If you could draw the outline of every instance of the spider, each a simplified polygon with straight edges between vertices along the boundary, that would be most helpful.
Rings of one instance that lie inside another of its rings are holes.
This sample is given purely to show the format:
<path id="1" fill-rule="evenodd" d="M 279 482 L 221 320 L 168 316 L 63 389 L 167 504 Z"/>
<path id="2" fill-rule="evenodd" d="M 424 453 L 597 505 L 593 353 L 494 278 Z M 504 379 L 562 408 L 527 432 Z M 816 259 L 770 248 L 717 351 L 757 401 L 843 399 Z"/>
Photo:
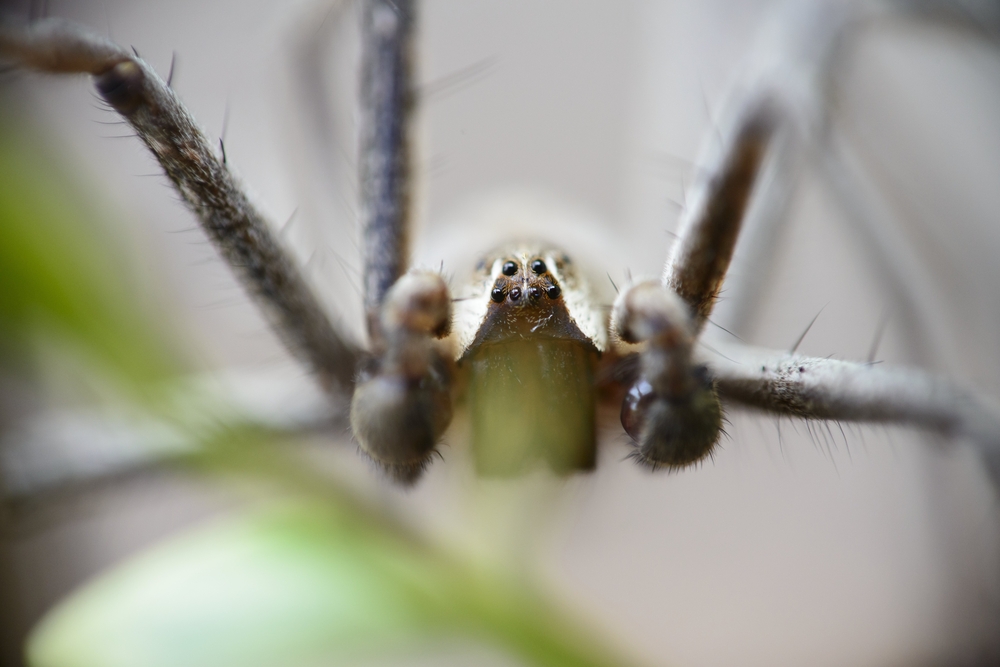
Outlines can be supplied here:
<path id="1" fill-rule="evenodd" d="M 504 267 L 508 261 L 513 261 L 517 264 L 516 271 L 513 277 L 517 277 L 520 280 L 526 280 L 531 278 L 531 274 L 540 275 L 555 275 L 551 271 L 535 274 L 531 266 L 534 261 L 541 261 L 545 264 L 547 269 L 558 269 L 554 260 L 560 255 L 543 252 L 529 252 L 520 256 L 519 260 L 515 252 L 515 254 L 492 258 L 493 262 L 487 262 L 491 280 L 491 287 L 490 292 L 497 288 L 496 283 L 504 273 Z M 396 461 L 391 458 L 393 452 L 383 452 L 379 446 L 369 443 L 368 448 L 374 455 L 388 465 L 390 471 L 395 471 L 395 474 L 405 479 L 409 479 L 420 470 L 426 460 L 426 454 L 428 450 L 428 442 L 436 442 L 441 426 L 431 423 L 426 426 L 430 435 L 424 436 L 422 441 L 412 449 L 420 455 L 416 457 L 408 457 L 400 461 Z M 319 368 L 321 377 L 326 377 L 329 384 L 336 385 L 338 381 L 343 384 L 349 384 L 353 382 L 353 365 L 339 362 L 336 365 L 336 372 L 323 374 L 323 368 Z M 381 325 L 378 321 L 382 318 L 375 307 L 369 304 L 368 313 L 368 317 L 369 327 L 373 330 L 374 338 L 381 336 L 392 337 L 377 331 Z M 805 373 L 807 368 L 812 369 L 808 365 L 797 361 L 789 366 L 789 371 L 794 378 L 795 373 Z M 378 379 L 380 373 L 385 373 L 378 364 L 376 364 L 366 370 L 370 378 Z M 518 286 L 502 285 L 499 288 L 505 292 L 504 297 L 504 303 L 509 303 L 512 292 Z M 433 411 L 425 408 L 426 401 L 430 400 L 432 404 L 436 399 L 433 395 L 429 399 L 422 399 L 421 407 L 419 411 L 423 415 Z M 649 390 L 645 390 L 640 387 L 636 389 L 636 399 L 645 400 Z M 657 458 L 652 458 L 647 455 L 645 458 L 652 463 L 670 463 L 669 457 L 665 460 Z M 552 300 L 547 294 L 540 297 L 542 303 L 547 303 Z M 620 303 L 626 303 L 626 298 L 628 294 L 637 294 L 634 290 L 621 297 Z M 455 304 L 460 308 L 464 308 L 468 301 L 462 301 Z M 638 380 L 634 377 L 630 377 L 631 384 L 628 388 L 632 388 Z M 387 292 L 387 285 L 383 285 L 375 289 L 376 293 L 380 288 L 383 292 Z M 329 354 L 336 357 L 344 352 L 335 350 Z M 364 413 L 364 408 L 357 408 L 359 417 L 363 417 Z M 689 193 L 689 201 L 696 198 L 697 193 Z M 692 377 L 698 380 L 704 380 L 697 372 Z M 700 447 L 698 450 L 704 452 L 711 447 Z M 448 360 L 445 354 L 442 363 L 447 364 Z M 724 155 L 719 164 L 724 164 L 726 161 Z M 304 346 L 296 346 L 296 349 L 301 352 Z M 392 347 L 390 343 L 385 343 L 387 350 Z M 655 363 L 647 358 L 646 364 L 652 364 Z M 738 120 L 733 126 L 737 128 L 740 127 Z M 810 360 L 809 363 L 814 363 L 819 363 L 819 360 Z M 728 347 L 726 350 L 721 350 L 723 354 L 729 353 Z M 714 444 L 715 440 L 714 436 L 708 439 Z M 663 310 L 672 308 L 672 306 L 663 306 Z M 715 325 L 708 324 L 704 324 L 710 329 Z M 739 133 L 734 131 L 732 136 L 739 136 Z M 376 305 L 381 301 L 377 298 L 374 300 Z M 589 444 L 584 449 L 590 452 Z M 731 139 L 731 136 L 727 135 L 723 139 Z M 561 287 L 564 281 L 557 281 Z M 346 368 L 351 368 L 350 372 L 345 371 Z M 771 364 L 764 364 L 765 369 Z M 442 377 L 446 371 L 442 370 L 441 373 Z M 217 155 L 216 154 L 213 147 L 213 155 Z M 757 119 L 760 116 L 752 116 Z M 664 249 L 667 243 L 663 243 Z M 365 275 L 371 275 L 367 271 Z M 677 309 L 669 311 L 672 313 Z M 390 284 L 392 281 L 385 281 Z M 310 352 L 307 350 L 307 357 Z M 691 368 L 698 368 L 697 365 Z M 553 285 L 548 285 L 545 287 L 550 287 Z M 423 292 L 418 292 L 418 294 L 423 294 Z M 558 296 L 554 300 L 558 301 Z M 709 419 L 709 421 L 714 421 L 714 419 Z M 465 298 L 464 295 L 459 298 Z M 430 327 L 433 329 L 437 327 Z"/>

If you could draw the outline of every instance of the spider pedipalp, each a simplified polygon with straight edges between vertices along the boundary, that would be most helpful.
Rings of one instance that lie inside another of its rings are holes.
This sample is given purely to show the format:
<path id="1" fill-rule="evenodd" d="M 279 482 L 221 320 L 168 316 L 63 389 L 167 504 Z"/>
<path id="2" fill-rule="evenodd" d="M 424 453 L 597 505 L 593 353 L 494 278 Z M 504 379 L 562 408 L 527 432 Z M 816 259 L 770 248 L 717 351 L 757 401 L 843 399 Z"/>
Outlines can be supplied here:
<path id="1" fill-rule="evenodd" d="M 451 326 L 451 299 L 446 285 L 437 273 L 412 271 L 400 278 L 388 292 L 381 309 L 378 349 L 360 373 L 351 402 L 351 423 L 353 432 L 361 450 L 394 479 L 402 483 L 413 483 L 426 466 L 452 415 L 451 399 L 452 365 L 446 349 L 436 340 L 448 334 Z"/>
<path id="2" fill-rule="evenodd" d="M 613 308 L 612 325 L 620 338 L 626 343 L 645 343 L 645 349 L 639 353 L 639 376 L 628 390 L 621 407 L 621 424 L 636 444 L 635 458 L 641 463 L 654 467 L 679 468 L 696 462 L 709 455 L 719 440 L 722 422 L 722 409 L 713 381 L 705 368 L 692 362 L 694 325 L 687 305 L 674 293 L 656 282 L 642 282 L 622 290 Z"/>

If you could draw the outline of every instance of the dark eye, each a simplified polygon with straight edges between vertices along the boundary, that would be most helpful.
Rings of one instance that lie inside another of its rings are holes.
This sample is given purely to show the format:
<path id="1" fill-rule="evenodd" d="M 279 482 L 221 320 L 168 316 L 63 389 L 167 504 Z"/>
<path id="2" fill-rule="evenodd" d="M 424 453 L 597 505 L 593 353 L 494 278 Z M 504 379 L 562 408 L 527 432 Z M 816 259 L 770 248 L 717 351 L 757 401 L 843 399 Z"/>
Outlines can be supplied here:
<path id="1" fill-rule="evenodd" d="M 515 287 L 510 290 L 510 297 L 511 301 L 518 301 L 521 295 L 521 291 L 519 287 Z"/>
<path id="2" fill-rule="evenodd" d="M 551 285 L 546 289 L 547 296 L 551 299 L 555 299 L 559 297 L 561 293 L 561 288 L 557 285 Z"/>
<path id="3" fill-rule="evenodd" d="M 535 300 L 541 297 L 542 293 L 541 289 L 537 287 L 533 286 L 528 289 L 528 295 L 531 300 Z"/>
<path id="4" fill-rule="evenodd" d="M 512 276 L 516 274 L 518 269 L 517 264 L 511 261 L 507 261 L 502 268 L 502 273 L 507 276 Z"/>
<path id="5" fill-rule="evenodd" d="M 505 297 L 504 291 L 502 287 L 495 287 L 491 292 L 491 299 L 495 302 L 499 303 L 503 301 Z"/>
<path id="6" fill-rule="evenodd" d="M 545 262 L 539 259 L 537 259 L 531 262 L 531 270 L 536 274 L 542 274 L 546 272 L 547 268 Z"/>

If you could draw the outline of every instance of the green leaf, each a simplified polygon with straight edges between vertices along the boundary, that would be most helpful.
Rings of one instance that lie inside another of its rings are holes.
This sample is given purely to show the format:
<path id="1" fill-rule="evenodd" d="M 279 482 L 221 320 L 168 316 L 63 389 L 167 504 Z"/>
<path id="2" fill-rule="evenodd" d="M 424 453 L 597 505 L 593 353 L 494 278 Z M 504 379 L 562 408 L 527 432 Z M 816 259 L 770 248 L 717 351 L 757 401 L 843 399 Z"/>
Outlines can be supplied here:
<path id="1" fill-rule="evenodd" d="M 313 664 L 317 659 L 356 654 L 442 634 L 447 624 L 441 612 L 414 588 L 421 576 L 437 576 L 401 551 L 397 557 L 321 507 L 300 507 L 254 514 L 209 527 L 166 544 L 91 583 L 52 612 L 34 632 L 28 647 L 29 664 L 35 667 L 149 667 Z"/>
<path id="2" fill-rule="evenodd" d="M 29 667 L 283 667 L 337 663 L 393 652 L 399 653 L 460 637 L 493 645 L 536 665 L 589 666 L 630 664 L 628 660 L 607 650 L 590 631 L 532 592 L 529 585 L 469 569 L 468 565 L 336 507 L 315 503 L 285 506 L 224 521 L 166 543 L 96 579 L 52 610 L 35 629 L 26 648 Z"/>

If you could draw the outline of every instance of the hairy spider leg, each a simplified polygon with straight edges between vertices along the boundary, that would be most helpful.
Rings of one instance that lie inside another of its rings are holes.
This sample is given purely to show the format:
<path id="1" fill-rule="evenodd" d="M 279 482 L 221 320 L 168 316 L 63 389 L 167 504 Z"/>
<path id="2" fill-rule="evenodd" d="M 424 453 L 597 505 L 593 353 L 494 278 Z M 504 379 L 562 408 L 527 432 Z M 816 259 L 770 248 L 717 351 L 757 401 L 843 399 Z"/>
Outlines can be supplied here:
<path id="1" fill-rule="evenodd" d="M 436 340 L 450 333 L 451 303 L 447 287 L 439 274 L 420 271 L 406 273 L 408 258 L 411 127 L 414 92 L 413 61 L 415 9 L 414 0 L 368 0 L 362 9 L 362 65 L 360 167 L 364 303 L 372 356 L 362 364 L 351 406 L 351 428 L 362 451 L 399 483 L 415 482 L 429 461 L 452 415 L 452 360 L 447 348 Z"/>
<path id="2" fill-rule="evenodd" d="M 722 432 L 722 410 L 715 383 L 707 367 L 693 361 L 693 347 L 716 301 L 728 268 L 747 206 L 777 124 L 777 110 L 766 96 L 750 104 L 736 122 L 734 138 L 695 201 L 689 206 L 661 282 L 643 282 L 629 286 L 617 297 L 613 312 L 613 326 L 620 340 L 626 343 L 645 343 L 645 347 L 639 354 L 639 375 L 628 390 L 621 408 L 621 423 L 636 444 L 634 459 L 651 467 L 679 468 L 696 462 L 711 454 Z"/>

